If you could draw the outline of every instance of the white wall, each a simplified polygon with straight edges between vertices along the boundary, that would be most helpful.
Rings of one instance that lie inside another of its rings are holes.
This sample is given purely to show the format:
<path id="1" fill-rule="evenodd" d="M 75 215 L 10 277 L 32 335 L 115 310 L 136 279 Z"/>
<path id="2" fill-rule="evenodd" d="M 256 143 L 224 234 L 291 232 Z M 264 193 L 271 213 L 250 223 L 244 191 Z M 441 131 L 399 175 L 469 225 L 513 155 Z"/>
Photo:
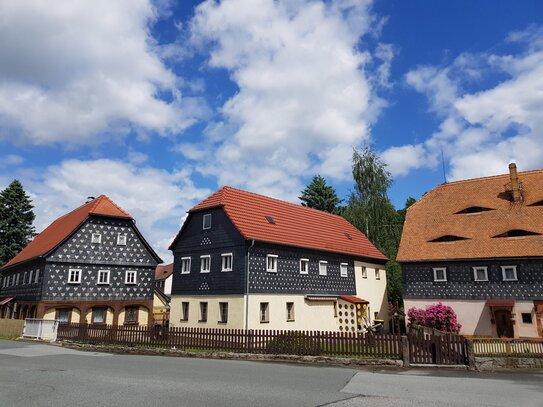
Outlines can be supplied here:
<path id="1" fill-rule="evenodd" d="M 375 319 L 385 320 L 384 324 L 385 330 L 388 330 L 388 323 L 389 319 L 388 310 L 387 286 L 386 271 L 384 265 L 379 265 L 357 261 L 355 263 L 356 296 L 369 301 L 369 311 L 367 314 L 371 323 Z M 364 266 L 366 269 L 366 278 L 362 278 L 362 272 Z M 379 279 L 376 278 L 375 270 L 379 270 Z M 377 318 L 375 318 L 375 312 L 377 312 Z"/>

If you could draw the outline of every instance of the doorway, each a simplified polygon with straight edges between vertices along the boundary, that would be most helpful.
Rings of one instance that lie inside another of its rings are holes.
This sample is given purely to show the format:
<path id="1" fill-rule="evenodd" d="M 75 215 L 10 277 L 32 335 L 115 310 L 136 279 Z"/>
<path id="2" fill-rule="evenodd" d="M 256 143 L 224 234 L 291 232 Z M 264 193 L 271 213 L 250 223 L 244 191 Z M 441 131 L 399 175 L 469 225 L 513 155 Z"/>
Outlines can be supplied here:
<path id="1" fill-rule="evenodd" d="M 497 335 L 499 337 L 514 338 L 513 328 L 513 324 L 511 320 L 511 312 L 508 310 L 497 310 L 494 315 L 495 315 Z"/>

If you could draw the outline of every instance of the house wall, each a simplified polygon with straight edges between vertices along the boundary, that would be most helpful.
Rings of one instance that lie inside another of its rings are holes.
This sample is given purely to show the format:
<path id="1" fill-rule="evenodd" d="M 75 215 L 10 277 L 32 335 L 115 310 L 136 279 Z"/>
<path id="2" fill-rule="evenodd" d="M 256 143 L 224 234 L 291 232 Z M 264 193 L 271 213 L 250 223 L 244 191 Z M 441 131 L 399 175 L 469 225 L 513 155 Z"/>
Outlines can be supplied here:
<path id="1" fill-rule="evenodd" d="M 43 260 L 39 260 L 21 264 L 23 265 L 16 265 L 0 272 L 2 277 L 0 277 L 0 297 L 6 297 L 11 296 L 16 297 L 18 301 L 36 301 L 40 300 L 43 277 L 44 264 Z M 4 282 L 9 280 L 10 282 L 10 286 L 4 287 Z M 12 285 L 13 278 L 16 282 L 19 275 L 18 284 Z"/>
<path id="2" fill-rule="evenodd" d="M 388 322 L 390 318 L 388 311 L 388 305 L 387 282 L 386 271 L 384 265 L 378 265 L 370 263 L 355 261 L 356 292 L 356 296 L 369 301 L 367 312 L 367 317 L 372 324 L 375 319 L 385 320 L 384 327 L 388 329 Z M 362 269 L 366 267 L 366 278 L 363 278 Z M 379 270 L 379 280 L 376 276 L 376 270 Z M 377 318 L 374 316 L 377 311 Z"/>
<path id="3" fill-rule="evenodd" d="M 244 329 L 244 308 L 245 300 L 243 295 L 222 295 L 218 296 L 208 295 L 186 295 L 181 296 L 172 296 L 170 307 L 170 326 L 180 327 L 201 328 Z M 228 302 L 228 319 L 227 323 L 219 323 L 219 302 Z M 208 315 L 207 322 L 199 322 L 200 318 L 200 302 L 208 302 Z M 189 317 L 187 321 L 182 321 L 182 302 L 189 302 Z"/>

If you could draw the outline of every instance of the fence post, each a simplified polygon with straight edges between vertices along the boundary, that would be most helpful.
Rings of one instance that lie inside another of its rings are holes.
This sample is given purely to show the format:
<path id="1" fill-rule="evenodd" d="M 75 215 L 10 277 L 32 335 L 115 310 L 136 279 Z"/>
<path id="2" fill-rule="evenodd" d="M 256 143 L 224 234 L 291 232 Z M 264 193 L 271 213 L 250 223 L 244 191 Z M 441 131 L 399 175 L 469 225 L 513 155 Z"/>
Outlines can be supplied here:
<path id="1" fill-rule="evenodd" d="M 402 334 L 401 339 L 402 356 L 403 362 L 403 367 L 406 368 L 410 367 L 409 348 L 409 341 L 407 336 Z"/>
<path id="2" fill-rule="evenodd" d="M 475 358 L 474 345 L 472 340 L 470 339 L 466 339 L 465 342 L 466 347 L 466 351 L 467 363 L 470 370 L 475 370 L 476 368 Z"/>

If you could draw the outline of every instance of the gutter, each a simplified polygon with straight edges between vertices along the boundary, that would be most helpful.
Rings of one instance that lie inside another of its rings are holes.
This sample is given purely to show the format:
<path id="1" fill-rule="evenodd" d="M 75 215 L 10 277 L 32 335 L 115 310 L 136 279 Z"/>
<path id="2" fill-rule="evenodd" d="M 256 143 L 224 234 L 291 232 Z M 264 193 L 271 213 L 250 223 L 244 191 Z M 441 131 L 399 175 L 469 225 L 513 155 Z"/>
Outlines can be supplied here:
<path id="1" fill-rule="evenodd" d="M 248 328 L 248 321 L 249 299 L 249 278 L 250 256 L 250 251 L 252 247 L 253 249 L 255 242 L 253 238 L 251 245 L 247 250 L 247 257 L 246 278 L 246 282 L 245 303 L 245 330 L 249 329 Z"/>

